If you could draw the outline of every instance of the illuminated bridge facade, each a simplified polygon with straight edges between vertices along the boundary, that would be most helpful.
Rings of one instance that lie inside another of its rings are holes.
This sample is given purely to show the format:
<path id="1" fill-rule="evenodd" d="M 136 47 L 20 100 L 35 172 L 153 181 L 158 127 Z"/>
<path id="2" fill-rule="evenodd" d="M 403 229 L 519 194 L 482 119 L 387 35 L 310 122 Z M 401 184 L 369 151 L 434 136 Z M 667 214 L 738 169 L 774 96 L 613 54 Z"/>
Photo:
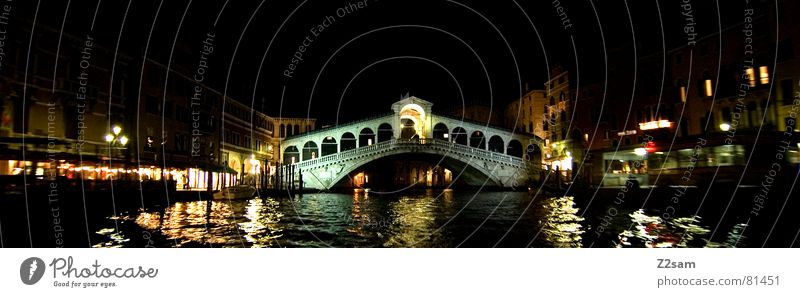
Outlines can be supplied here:
<path id="1" fill-rule="evenodd" d="M 454 177 L 474 186 L 489 186 L 510 188 L 524 185 L 529 179 L 530 168 L 538 163 L 541 167 L 541 141 L 533 135 L 516 133 L 504 129 L 467 121 L 449 116 L 438 115 L 431 112 L 432 103 L 415 97 L 409 97 L 393 104 L 391 113 L 354 122 L 321 129 L 287 138 L 281 143 L 282 162 L 291 166 L 296 176 L 302 175 L 303 188 L 324 190 L 340 185 L 352 173 L 373 161 L 392 156 L 413 158 L 420 155 L 429 155 L 439 160 L 437 166 L 445 167 L 453 172 Z"/>

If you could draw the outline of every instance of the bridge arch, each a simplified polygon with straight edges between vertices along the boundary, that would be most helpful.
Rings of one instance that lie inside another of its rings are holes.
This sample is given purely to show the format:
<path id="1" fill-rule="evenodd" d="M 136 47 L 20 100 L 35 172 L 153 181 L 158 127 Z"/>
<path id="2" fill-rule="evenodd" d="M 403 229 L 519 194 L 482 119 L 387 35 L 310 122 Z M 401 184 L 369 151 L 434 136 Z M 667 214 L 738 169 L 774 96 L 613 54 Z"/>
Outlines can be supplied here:
<path id="1" fill-rule="evenodd" d="M 318 146 L 317 145 L 314 141 L 309 141 L 304 144 L 302 154 L 302 161 L 309 160 L 313 159 L 319 156 Z"/>
<path id="2" fill-rule="evenodd" d="M 394 131 L 392 127 L 389 123 L 381 123 L 378 127 L 377 141 L 378 143 L 386 141 L 391 140 L 394 134 Z"/>
<path id="3" fill-rule="evenodd" d="M 390 161 L 407 160 L 412 159 L 418 161 L 426 161 L 433 167 L 437 167 L 449 170 L 452 174 L 452 183 L 462 183 L 470 185 L 499 186 L 505 184 L 511 184 L 507 177 L 499 177 L 497 172 L 492 172 L 491 168 L 487 168 L 480 165 L 471 164 L 460 158 L 451 156 L 444 156 L 436 153 L 424 152 L 394 152 L 396 153 L 386 154 L 378 158 L 370 158 L 344 167 L 340 174 L 334 176 L 325 187 L 329 189 L 338 186 L 349 186 L 346 182 L 356 174 L 372 168 L 372 171 L 382 167 L 375 167 L 376 162 L 378 166 L 384 166 L 381 162 Z"/>
<path id="4" fill-rule="evenodd" d="M 290 164 L 301 161 L 300 160 L 300 153 L 297 147 L 295 146 L 290 146 L 286 147 L 283 154 L 284 158 L 283 162 L 286 164 Z"/>
<path id="5" fill-rule="evenodd" d="M 342 152 L 354 149 L 357 147 L 357 140 L 353 133 L 348 132 L 344 132 L 346 133 L 343 133 L 340 139 L 340 152 Z"/>
<path id="6" fill-rule="evenodd" d="M 458 144 L 467 145 L 468 145 L 468 142 L 467 133 L 465 129 L 461 127 L 455 127 L 452 132 L 451 135 L 453 142 Z"/>
<path id="7" fill-rule="evenodd" d="M 469 144 L 472 147 L 483 149 L 486 149 L 486 139 L 483 133 L 479 130 L 475 131 L 470 135 Z"/>
<path id="8" fill-rule="evenodd" d="M 523 153 L 522 146 L 521 142 L 515 139 L 511 139 L 513 140 L 510 140 L 507 147 L 506 152 L 508 155 L 521 158 L 523 157 Z"/>
<path id="9" fill-rule="evenodd" d="M 446 140 L 450 137 L 448 128 L 446 124 L 440 122 L 440 123 L 435 124 L 433 128 L 433 138 L 435 139 Z"/>
<path id="10" fill-rule="evenodd" d="M 337 142 L 335 138 L 331 136 L 327 136 L 322 140 L 321 149 L 321 155 L 319 156 L 325 156 L 334 154 L 338 153 L 338 146 Z"/>
<path id="11" fill-rule="evenodd" d="M 358 146 L 361 147 L 371 145 L 375 143 L 375 134 L 372 129 L 368 128 L 364 128 L 360 130 L 359 137 Z"/>
<path id="12" fill-rule="evenodd" d="M 488 150 L 494 152 L 501 153 L 505 153 L 504 143 L 503 139 L 499 136 L 498 135 L 494 135 L 489 138 L 488 145 Z"/>
<path id="13" fill-rule="evenodd" d="M 417 122 L 413 119 L 409 118 L 401 118 L 400 120 L 401 124 L 400 139 L 412 139 L 419 138 L 419 133 L 416 127 L 418 126 Z"/>
<path id="14" fill-rule="evenodd" d="M 538 145 L 534 144 L 529 144 L 526 149 L 525 158 L 527 160 L 533 163 L 534 163 L 538 164 L 542 162 L 542 151 L 540 147 Z"/>

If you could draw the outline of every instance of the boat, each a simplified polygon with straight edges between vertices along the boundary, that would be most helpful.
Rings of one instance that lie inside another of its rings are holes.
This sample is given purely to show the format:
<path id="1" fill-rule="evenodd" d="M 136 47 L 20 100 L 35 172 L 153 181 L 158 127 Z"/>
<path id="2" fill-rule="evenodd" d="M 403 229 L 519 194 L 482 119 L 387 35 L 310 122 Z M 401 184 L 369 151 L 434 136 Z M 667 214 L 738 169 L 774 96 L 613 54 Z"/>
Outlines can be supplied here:
<path id="1" fill-rule="evenodd" d="M 254 197 L 256 194 L 256 188 L 250 185 L 238 185 L 236 186 L 223 188 L 221 192 L 216 192 L 214 195 L 214 199 L 245 199 Z"/>

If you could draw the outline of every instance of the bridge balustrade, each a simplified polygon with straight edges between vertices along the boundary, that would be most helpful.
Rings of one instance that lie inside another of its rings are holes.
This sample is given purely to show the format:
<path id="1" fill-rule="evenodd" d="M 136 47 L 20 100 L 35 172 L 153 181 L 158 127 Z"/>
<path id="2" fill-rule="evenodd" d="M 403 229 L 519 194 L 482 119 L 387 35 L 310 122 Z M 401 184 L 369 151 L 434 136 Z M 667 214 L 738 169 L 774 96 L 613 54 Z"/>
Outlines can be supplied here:
<path id="1" fill-rule="evenodd" d="M 309 169 L 324 166 L 333 163 L 341 162 L 364 157 L 370 155 L 378 154 L 401 148 L 412 147 L 423 147 L 443 151 L 443 155 L 456 154 L 471 160 L 475 159 L 500 163 L 509 166 L 520 168 L 524 167 L 524 160 L 521 158 L 460 144 L 438 139 L 415 139 L 411 140 L 399 139 L 394 139 L 338 153 L 303 161 L 293 164 L 298 168 L 304 168 Z"/>

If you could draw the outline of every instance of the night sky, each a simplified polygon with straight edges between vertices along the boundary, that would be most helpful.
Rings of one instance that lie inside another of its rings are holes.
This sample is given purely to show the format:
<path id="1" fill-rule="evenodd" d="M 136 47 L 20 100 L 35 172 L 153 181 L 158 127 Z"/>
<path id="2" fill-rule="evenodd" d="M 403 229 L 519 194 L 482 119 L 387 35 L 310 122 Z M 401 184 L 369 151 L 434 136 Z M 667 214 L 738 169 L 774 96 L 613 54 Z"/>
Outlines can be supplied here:
<path id="1" fill-rule="evenodd" d="M 210 56 L 208 83 L 218 90 L 272 116 L 315 117 L 324 125 L 388 112 L 391 103 L 408 94 L 432 101 L 436 110 L 445 110 L 465 104 L 491 105 L 499 111 L 509 101 L 519 98 L 526 88 L 542 89 L 550 68 L 561 65 L 574 70 L 577 60 L 581 84 L 602 81 L 606 73 L 604 55 L 612 49 L 620 50 L 632 60 L 638 55 L 656 54 L 682 43 L 684 17 L 678 1 L 565 1 L 555 4 L 550 1 L 412 1 L 367 0 L 357 9 L 358 1 L 154 1 L 107 1 L 91 1 L 72 1 L 67 11 L 67 1 L 30 1 L 15 4 L 15 16 L 32 21 L 38 4 L 37 22 L 59 29 L 66 11 L 65 34 L 81 36 L 88 32 L 97 9 L 94 34 L 102 46 L 113 48 L 121 35 L 119 51 L 132 56 L 143 56 L 149 33 L 153 31 L 147 56 L 166 64 L 172 56 L 173 67 L 183 72 L 192 72 L 207 33 L 215 34 L 214 51 Z M 696 28 L 703 35 L 729 25 L 727 15 L 740 16 L 741 3 L 720 3 L 719 22 L 715 1 L 692 1 Z M 565 30 L 556 6 L 563 8 L 571 26 Z M 292 61 L 303 43 L 302 61 Z M 286 76 L 292 63 L 291 77 Z"/>

